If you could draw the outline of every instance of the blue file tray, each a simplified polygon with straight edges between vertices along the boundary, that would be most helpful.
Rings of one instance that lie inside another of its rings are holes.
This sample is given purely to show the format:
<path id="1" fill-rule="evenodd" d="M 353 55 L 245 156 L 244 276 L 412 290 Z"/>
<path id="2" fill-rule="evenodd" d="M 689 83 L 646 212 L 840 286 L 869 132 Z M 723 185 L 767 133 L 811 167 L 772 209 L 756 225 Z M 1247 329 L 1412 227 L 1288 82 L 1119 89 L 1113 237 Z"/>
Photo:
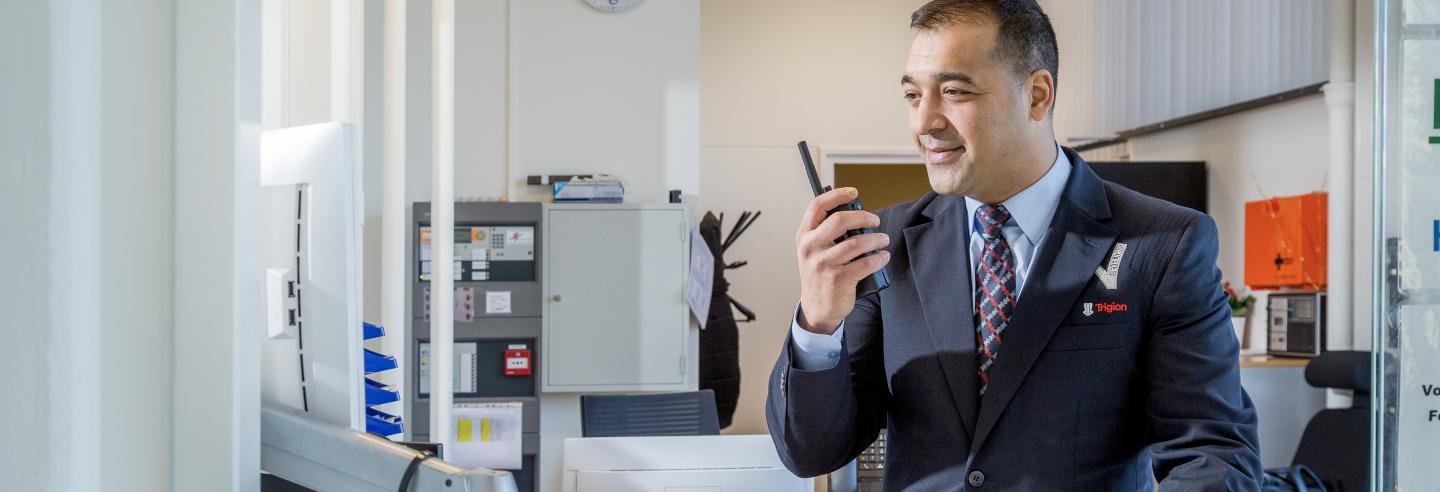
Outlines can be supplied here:
<path id="1" fill-rule="evenodd" d="M 365 413 L 365 427 L 367 432 L 384 436 L 392 436 L 403 432 L 403 423 L 399 417 L 374 409 L 374 406 L 391 403 L 401 400 L 397 392 L 378 382 L 366 377 L 363 384 Z M 399 368 L 395 358 L 367 349 L 363 349 L 363 365 L 365 374 L 368 375 Z M 385 336 L 383 327 L 367 322 L 362 322 L 362 339 L 370 340 Z"/>
<path id="2" fill-rule="evenodd" d="M 383 327 L 366 322 L 362 322 L 363 325 L 362 330 L 362 336 L 364 340 L 369 340 L 381 337 L 385 334 Z"/>
<path id="3" fill-rule="evenodd" d="M 384 385 L 369 378 L 365 378 L 365 402 L 366 406 L 376 406 L 394 402 L 399 400 L 399 393 L 389 389 Z"/>
<path id="4" fill-rule="evenodd" d="M 375 352 L 368 349 L 364 349 L 364 370 L 367 375 L 397 368 L 399 363 L 392 357 Z"/>
<path id="5" fill-rule="evenodd" d="M 402 423 L 400 417 L 396 416 L 371 408 L 366 408 L 366 430 L 367 432 L 384 436 L 388 436 L 399 434 L 403 431 Z"/>

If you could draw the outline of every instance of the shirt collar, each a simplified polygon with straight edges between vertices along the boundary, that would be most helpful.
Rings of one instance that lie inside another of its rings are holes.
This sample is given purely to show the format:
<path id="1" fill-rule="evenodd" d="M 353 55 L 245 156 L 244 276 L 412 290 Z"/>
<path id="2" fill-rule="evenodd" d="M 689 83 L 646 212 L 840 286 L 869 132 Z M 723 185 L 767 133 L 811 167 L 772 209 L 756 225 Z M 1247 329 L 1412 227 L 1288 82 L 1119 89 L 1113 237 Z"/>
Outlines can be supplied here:
<path id="1" fill-rule="evenodd" d="M 1012 218 L 1011 222 L 1019 227 L 1021 231 L 1034 245 L 1038 245 L 1052 220 L 1070 174 L 1072 166 L 1060 145 L 1056 142 L 1057 157 L 1047 173 L 1030 186 L 1001 203 L 1009 212 Z M 971 231 L 976 230 L 973 223 L 975 210 L 983 203 L 966 196 L 966 212 L 972 223 Z"/>

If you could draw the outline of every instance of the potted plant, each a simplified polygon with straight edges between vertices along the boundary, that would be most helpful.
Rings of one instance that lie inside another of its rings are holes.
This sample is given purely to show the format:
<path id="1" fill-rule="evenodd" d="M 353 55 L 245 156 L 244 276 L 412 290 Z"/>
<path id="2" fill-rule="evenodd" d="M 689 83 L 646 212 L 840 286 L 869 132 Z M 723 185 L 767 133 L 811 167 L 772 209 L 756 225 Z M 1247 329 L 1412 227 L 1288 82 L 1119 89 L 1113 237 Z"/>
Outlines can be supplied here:
<path id="1" fill-rule="evenodd" d="M 1232 324 L 1243 352 L 1250 350 L 1249 322 L 1250 316 L 1257 298 L 1247 292 L 1239 291 L 1232 287 L 1229 282 L 1225 281 L 1222 286 L 1228 297 L 1228 302 L 1232 312 Z"/>

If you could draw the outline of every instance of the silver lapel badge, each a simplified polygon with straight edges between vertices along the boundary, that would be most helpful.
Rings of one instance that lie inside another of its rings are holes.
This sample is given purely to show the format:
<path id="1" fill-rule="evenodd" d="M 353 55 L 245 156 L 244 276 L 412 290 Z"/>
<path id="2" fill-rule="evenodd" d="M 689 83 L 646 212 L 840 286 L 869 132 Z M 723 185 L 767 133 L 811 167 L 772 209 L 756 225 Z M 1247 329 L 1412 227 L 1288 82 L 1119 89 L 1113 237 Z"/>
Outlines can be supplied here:
<path id="1" fill-rule="evenodd" d="M 1127 243 L 1117 243 L 1113 250 L 1107 265 L 1096 269 L 1096 275 L 1108 290 L 1114 290 L 1118 288 L 1118 280 L 1119 268 L 1127 248 Z"/>

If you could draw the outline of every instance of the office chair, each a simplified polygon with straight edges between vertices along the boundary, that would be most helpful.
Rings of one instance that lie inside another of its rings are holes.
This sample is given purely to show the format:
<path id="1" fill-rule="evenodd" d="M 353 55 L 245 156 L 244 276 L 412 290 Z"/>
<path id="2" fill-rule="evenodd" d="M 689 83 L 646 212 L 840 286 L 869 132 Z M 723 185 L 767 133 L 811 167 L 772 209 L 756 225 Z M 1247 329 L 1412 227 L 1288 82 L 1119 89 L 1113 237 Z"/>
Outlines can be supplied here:
<path id="1" fill-rule="evenodd" d="M 1350 408 L 1321 410 L 1307 423 L 1291 465 L 1306 465 L 1319 476 L 1329 492 L 1347 492 L 1369 490 L 1369 467 L 1371 366 L 1371 351 L 1331 351 L 1323 353 L 1308 364 L 1305 370 L 1306 381 L 1313 387 L 1354 390 L 1353 402 Z"/>
<path id="2" fill-rule="evenodd" d="M 582 437 L 687 436 L 720 434 L 714 391 L 702 390 L 693 392 L 640 395 L 585 395 L 581 397 Z"/>

